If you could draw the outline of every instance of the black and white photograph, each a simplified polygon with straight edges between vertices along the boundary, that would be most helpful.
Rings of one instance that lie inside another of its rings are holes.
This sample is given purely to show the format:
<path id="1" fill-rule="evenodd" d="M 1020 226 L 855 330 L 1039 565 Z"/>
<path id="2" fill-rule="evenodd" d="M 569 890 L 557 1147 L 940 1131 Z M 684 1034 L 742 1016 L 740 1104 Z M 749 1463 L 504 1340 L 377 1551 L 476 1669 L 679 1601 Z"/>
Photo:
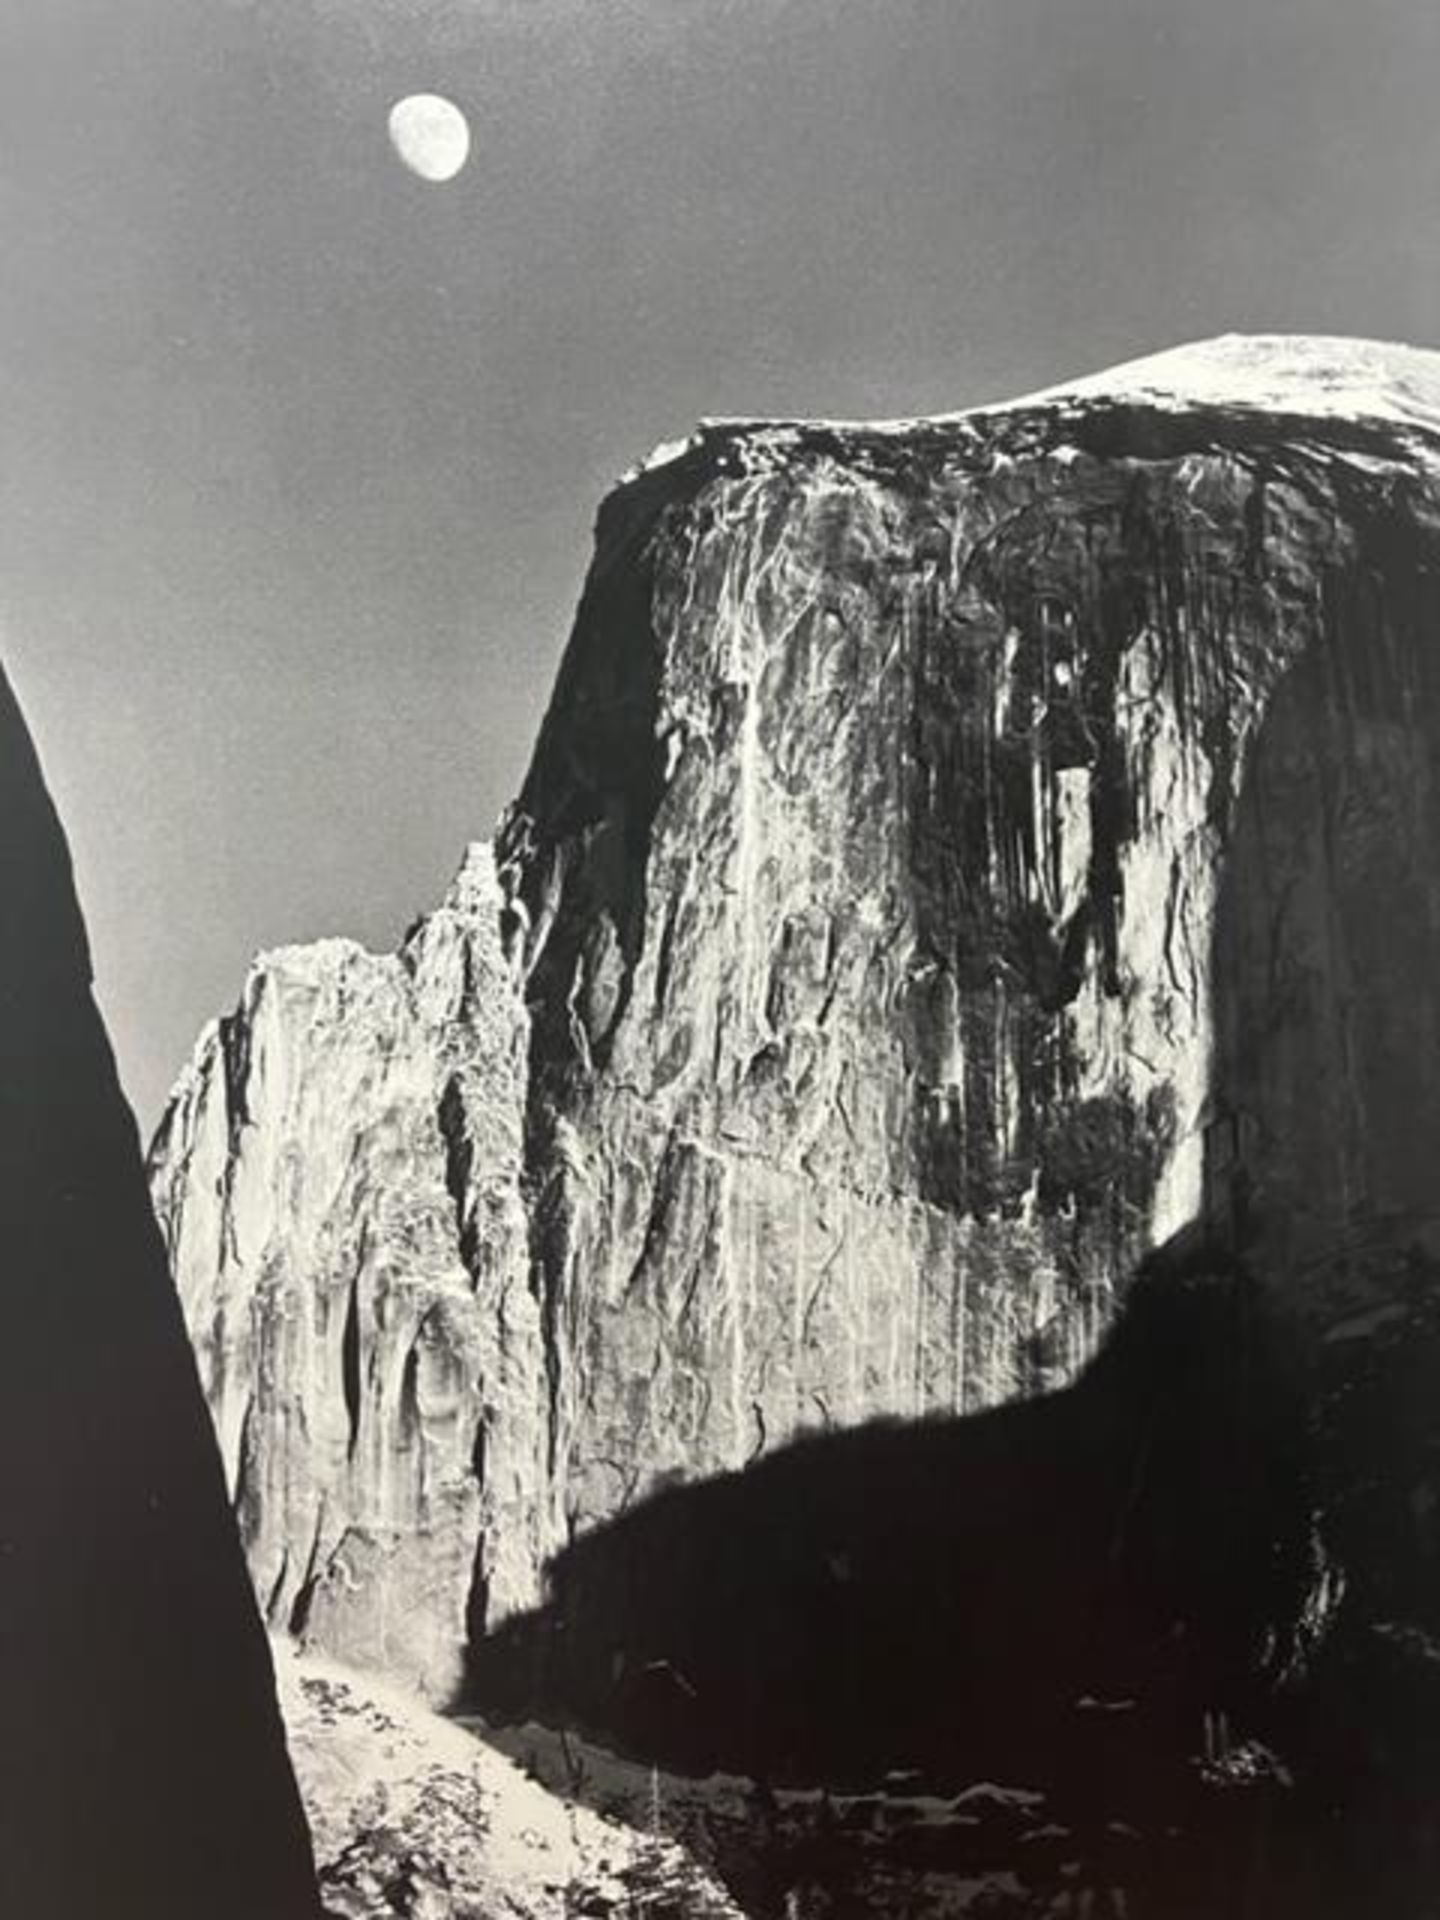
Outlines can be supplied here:
<path id="1" fill-rule="evenodd" d="M 34 0 L 0 4 L 0 1920 L 1440 1920 L 1440 11 L 1431 0 Z"/>

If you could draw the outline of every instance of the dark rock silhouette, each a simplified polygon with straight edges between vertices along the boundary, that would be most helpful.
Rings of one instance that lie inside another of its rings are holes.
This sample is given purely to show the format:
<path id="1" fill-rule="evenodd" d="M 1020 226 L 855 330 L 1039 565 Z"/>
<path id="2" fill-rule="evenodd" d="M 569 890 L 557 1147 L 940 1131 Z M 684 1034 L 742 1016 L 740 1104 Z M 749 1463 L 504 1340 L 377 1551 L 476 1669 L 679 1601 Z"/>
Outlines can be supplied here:
<path id="1" fill-rule="evenodd" d="M 65 841 L 16 701 L 0 675 L 0 894 L 6 917 L 0 968 L 0 1800 L 0 1913 L 22 1920 L 314 1920 L 319 1912 L 309 1844 L 275 1702 L 273 1673 L 229 1507 L 213 1435 L 147 1194 L 137 1135 L 92 996 L 89 954 Z"/>

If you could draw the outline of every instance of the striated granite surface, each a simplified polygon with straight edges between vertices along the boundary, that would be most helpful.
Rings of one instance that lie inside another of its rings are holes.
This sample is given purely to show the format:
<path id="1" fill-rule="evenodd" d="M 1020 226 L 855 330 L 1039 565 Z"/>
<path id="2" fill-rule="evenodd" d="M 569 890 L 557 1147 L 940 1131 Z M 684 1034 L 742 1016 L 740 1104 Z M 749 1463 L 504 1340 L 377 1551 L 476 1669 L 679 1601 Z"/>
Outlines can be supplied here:
<path id="1" fill-rule="evenodd" d="M 418 924 L 396 956 L 377 957 L 344 940 L 275 952 L 256 961 L 237 1012 L 206 1031 L 152 1150 L 154 1187 L 258 1591 L 271 1621 L 439 1696 L 451 1690 L 468 1624 L 533 1597 L 539 1538 L 535 1491 L 541 1476 L 539 1316 L 528 1284 L 526 1220 L 520 1194 L 525 1012 L 499 954 L 499 895 L 487 846 L 475 847 L 441 908 Z"/>
<path id="2" fill-rule="evenodd" d="M 670 1480 L 741 1466 L 802 1430 L 981 1408 L 1070 1379 L 1091 1353 L 1139 1256 L 1180 1234 L 1240 1247 L 1304 1323 L 1319 1330 L 1385 1303 L 1388 1248 L 1434 1240 L 1429 1171 L 1440 1136 L 1440 868 L 1436 786 L 1440 357 L 1358 342 L 1226 340 L 969 416 L 889 425 L 715 422 L 635 471 L 600 511 L 594 563 L 529 776 L 496 841 L 497 895 L 477 854 L 448 904 L 391 960 L 336 942 L 261 962 L 235 1015 L 204 1039 L 154 1149 L 154 1187 L 270 1618 L 443 1691 L 461 1637 L 533 1598 L 547 1554 Z"/>

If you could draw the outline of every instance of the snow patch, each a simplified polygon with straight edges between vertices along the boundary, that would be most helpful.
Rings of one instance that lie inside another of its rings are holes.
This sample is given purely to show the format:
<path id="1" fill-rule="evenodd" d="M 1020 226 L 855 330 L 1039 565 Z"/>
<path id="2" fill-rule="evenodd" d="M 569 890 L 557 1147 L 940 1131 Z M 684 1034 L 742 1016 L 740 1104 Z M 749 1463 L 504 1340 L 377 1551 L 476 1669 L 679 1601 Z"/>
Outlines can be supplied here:
<path id="1" fill-rule="evenodd" d="M 780 449 L 808 432 L 842 436 L 895 436 L 1048 407 L 1062 414 L 1105 403 L 1141 404 L 1172 412 L 1220 408 L 1328 420 L 1371 421 L 1410 431 L 1440 436 L 1440 351 L 1403 344 L 1340 336 L 1250 335 L 1232 333 L 1176 347 L 1014 398 L 941 413 L 866 420 L 841 417 L 705 416 L 688 436 L 663 442 L 622 476 L 622 485 L 684 457 L 713 436 L 756 439 Z"/>
<path id="2" fill-rule="evenodd" d="M 643 476 L 680 460 L 700 445 L 704 437 L 703 428 L 697 428 L 688 435 L 660 442 L 650 452 L 624 471 L 619 483 L 624 486 Z"/>
<path id="3" fill-rule="evenodd" d="M 1440 432 L 1440 352 L 1402 344 L 1332 336 L 1230 334 L 1169 350 L 978 411 L 991 413 L 1094 400 L 1138 401 L 1171 410 L 1222 407 L 1324 418 L 1369 419 L 1432 433 Z"/>

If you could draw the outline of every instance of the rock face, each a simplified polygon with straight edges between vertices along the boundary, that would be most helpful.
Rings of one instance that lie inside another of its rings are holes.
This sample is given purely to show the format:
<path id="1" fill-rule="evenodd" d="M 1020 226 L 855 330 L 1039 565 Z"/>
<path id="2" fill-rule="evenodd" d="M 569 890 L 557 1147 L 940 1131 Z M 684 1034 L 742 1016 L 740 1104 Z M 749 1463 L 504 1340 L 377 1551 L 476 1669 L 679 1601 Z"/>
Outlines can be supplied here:
<path id="1" fill-rule="evenodd" d="M 456 947 L 487 956 L 470 999 L 444 988 L 414 1012 L 423 967 L 330 947 L 260 969 L 235 1019 L 205 1042 L 155 1149 L 156 1194 L 231 1463 L 261 1592 L 333 1647 L 395 1660 L 384 1619 L 418 1608 L 487 1625 L 534 1592 L 543 1557 L 669 1480 L 736 1468 L 804 1429 L 983 1408 L 1075 1376 L 1141 1254 L 1181 1234 L 1237 1246 L 1315 1331 L 1385 1299 L 1386 1248 L 1434 1239 L 1429 1171 L 1440 1136 L 1440 820 L 1436 809 L 1440 358 L 1347 342 L 1221 341 L 1002 409 L 893 427 L 721 422 L 638 470 L 601 509 L 594 566 L 528 778 L 495 849 L 504 902 L 476 887 L 441 912 Z M 425 1372 L 447 1417 L 421 1440 L 404 1391 Z M 303 1417 L 307 1466 L 280 1464 Z M 452 1488 L 443 1527 L 423 1488 Z M 460 1592 L 478 1536 L 483 1572 Z M 383 1224 L 357 1193 L 384 1191 Z"/>
<path id="2" fill-rule="evenodd" d="M 8 930 L 0 963 L 0 1274 L 5 1328 L 0 1360 L 0 1912 L 40 1920 L 106 1913 L 118 1920 L 319 1920 L 312 1860 L 275 1699 L 275 1682 L 219 1469 L 214 1438 L 146 1192 L 138 1140 L 91 995 L 89 956 L 63 837 L 10 688 L 0 675 L 0 888 Z"/>
<path id="3" fill-rule="evenodd" d="M 595 566 L 530 775 L 500 842 L 532 1017 L 529 1129 L 537 1287 L 546 1324 L 553 1533 L 590 1525 L 664 1474 L 731 1467 L 802 1425 L 978 1408 L 1075 1372 L 1140 1252 L 1194 1223 L 1266 1242 L 1262 1265 L 1291 1274 L 1307 1308 L 1321 1284 L 1296 1272 L 1385 1223 L 1431 1216 L 1429 1161 L 1440 1133 L 1436 1064 L 1437 850 L 1436 357 L 1224 345 L 1097 381 L 1095 392 L 904 429 L 718 425 L 620 491 L 601 513 Z"/>
<path id="4" fill-rule="evenodd" d="M 539 1540 L 534 1494 L 540 1478 L 538 1314 L 528 1284 L 526 1222 L 519 1189 L 525 1031 L 523 1007 L 499 956 L 499 895 L 488 846 L 474 848 L 443 906 L 416 927 L 398 955 L 379 958 L 344 940 L 281 951 L 256 962 L 237 1012 L 205 1033 L 154 1147 L 155 1190 L 257 1587 L 271 1620 L 437 1695 L 453 1687 L 468 1623 L 532 1597 Z"/>

